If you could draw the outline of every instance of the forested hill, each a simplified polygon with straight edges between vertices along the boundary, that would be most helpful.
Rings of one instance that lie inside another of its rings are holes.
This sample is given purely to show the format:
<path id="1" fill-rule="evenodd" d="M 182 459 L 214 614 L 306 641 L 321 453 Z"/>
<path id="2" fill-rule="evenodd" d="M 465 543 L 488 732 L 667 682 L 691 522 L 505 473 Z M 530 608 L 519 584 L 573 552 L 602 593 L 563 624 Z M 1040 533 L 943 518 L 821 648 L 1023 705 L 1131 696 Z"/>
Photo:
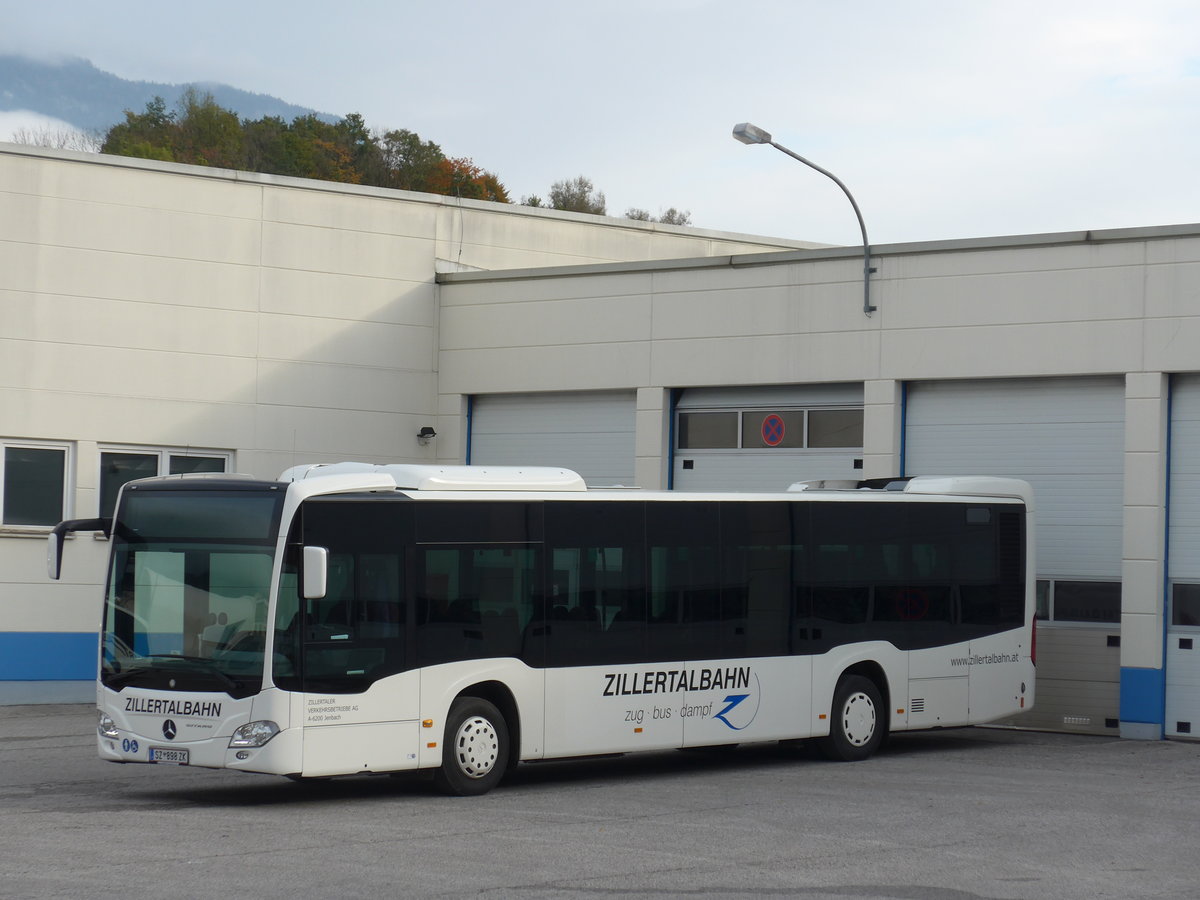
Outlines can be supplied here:
<path id="1" fill-rule="evenodd" d="M 86 132 L 103 133 L 124 119 L 125 110 L 140 111 L 157 95 L 173 105 L 190 85 L 127 80 L 96 68 L 90 61 L 78 58 L 44 61 L 8 54 L 0 54 L 0 111 L 27 110 L 63 120 Z M 249 92 L 221 84 L 201 83 L 191 86 L 211 96 L 216 103 L 245 119 L 258 119 L 270 116 L 290 120 L 315 113 L 312 109 L 289 103 L 268 95 Z M 337 116 L 318 114 L 319 119 L 332 123 L 338 120 Z"/>

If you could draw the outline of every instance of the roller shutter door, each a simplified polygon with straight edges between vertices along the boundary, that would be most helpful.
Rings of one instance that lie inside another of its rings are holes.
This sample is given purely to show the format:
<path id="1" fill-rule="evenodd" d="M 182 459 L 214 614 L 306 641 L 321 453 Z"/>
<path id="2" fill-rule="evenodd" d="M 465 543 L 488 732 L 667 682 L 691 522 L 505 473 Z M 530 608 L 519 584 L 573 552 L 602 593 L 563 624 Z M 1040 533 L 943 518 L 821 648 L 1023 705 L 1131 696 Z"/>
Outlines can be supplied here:
<path id="1" fill-rule="evenodd" d="M 823 479 L 854 479 L 861 478 L 863 389 L 861 383 L 846 384 L 765 386 L 730 388 L 701 388 L 685 390 L 676 402 L 675 443 L 673 454 L 673 489 L 685 491 L 782 491 L 796 481 Z M 688 440 L 689 426 L 702 420 L 714 422 L 704 440 Z"/>
<path id="2" fill-rule="evenodd" d="M 1120 376 L 913 383 L 907 388 L 904 456 L 906 474 L 981 474 L 1020 477 L 1035 487 L 1037 563 L 1041 604 L 1050 620 L 1039 623 L 1036 709 L 1015 721 L 1026 726 L 1112 734 L 1118 729 L 1120 664 L 1119 659 L 1120 582 L 1122 561 L 1124 439 L 1124 382 Z"/>
<path id="3" fill-rule="evenodd" d="M 482 395 L 474 397 L 471 410 L 469 463 L 480 465 L 541 465 L 565 467 L 578 472 L 590 486 L 634 486 L 636 398 L 634 392 L 574 392 L 535 394 Z"/>
<path id="4" fill-rule="evenodd" d="M 1200 375 L 1182 375 L 1173 377 L 1171 399 L 1171 446 L 1168 548 L 1169 615 L 1166 655 L 1166 706 L 1165 733 L 1169 736 L 1200 737 Z"/>

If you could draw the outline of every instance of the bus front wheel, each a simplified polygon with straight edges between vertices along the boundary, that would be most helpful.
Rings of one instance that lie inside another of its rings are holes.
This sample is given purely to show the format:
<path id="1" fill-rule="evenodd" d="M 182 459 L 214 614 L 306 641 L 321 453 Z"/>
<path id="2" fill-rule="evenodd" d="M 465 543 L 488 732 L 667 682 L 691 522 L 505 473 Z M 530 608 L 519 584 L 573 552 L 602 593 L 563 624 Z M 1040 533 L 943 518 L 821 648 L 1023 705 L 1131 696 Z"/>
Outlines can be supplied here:
<path id="1" fill-rule="evenodd" d="M 873 681 L 860 675 L 847 675 L 840 680 L 835 690 L 831 712 L 830 734 L 818 740 L 818 747 L 826 758 L 839 761 L 859 761 L 867 758 L 881 746 L 887 729 L 886 720 L 880 691 Z"/>
<path id="2" fill-rule="evenodd" d="M 447 719 L 443 747 L 443 762 L 435 774 L 435 784 L 446 793 L 462 796 L 484 794 L 497 785 L 505 772 L 509 754 L 507 725 L 498 709 L 488 701 L 473 697 L 461 697 L 454 702 Z"/>

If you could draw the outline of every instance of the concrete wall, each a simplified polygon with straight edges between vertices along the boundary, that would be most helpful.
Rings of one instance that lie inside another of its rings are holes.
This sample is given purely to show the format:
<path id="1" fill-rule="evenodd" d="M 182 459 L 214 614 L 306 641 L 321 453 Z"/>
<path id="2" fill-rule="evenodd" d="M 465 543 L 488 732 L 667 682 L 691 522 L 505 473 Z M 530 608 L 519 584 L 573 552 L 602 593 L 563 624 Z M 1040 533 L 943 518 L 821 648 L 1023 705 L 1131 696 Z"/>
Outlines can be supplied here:
<path id="1" fill-rule="evenodd" d="M 506 205 L 0 144 L 0 439 L 63 442 L 70 450 L 71 487 L 66 517 L 96 515 L 100 451 L 109 448 L 200 448 L 232 452 L 235 470 L 272 478 L 292 463 L 357 458 L 389 463 L 458 457 L 463 405 L 458 397 L 439 400 L 437 358 L 439 326 L 437 272 L 609 262 L 742 252 L 803 244 Z M 105 544 L 86 536 L 72 540 L 61 585 L 46 583 L 41 529 L 0 526 L 0 651 L 13 671 L 41 665 L 42 697 L 92 665 Z M 442 437 L 422 447 L 415 436 L 422 425 L 434 425 Z"/>
<path id="2" fill-rule="evenodd" d="M 642 487 L 663 486 L 669 470 L 670 396 L 674 388 L 859 382 L 865 390 L 864 475 L 881 477 L 901 470 L 904 384 L 937 379 L 1117 375 L 1125 379 L 1125 522 L 1121 565 L 1125 584 L 1120 658 L 1123 725 L 1152 727 L 1124 698 L 1161 696 L 1167 374 L 1200 371 L 1200 225 L 876 247 L 872 317 L 862 314 L 861 254 L 852 248 L 814 249 L 790 242 L 430 196 L 3 145 L 0 167 L 0 439 L 59 442 L 71 451 L 68 516 L 91 516 L 96 511 L 100 453 L 106 448 L 202 449 L 231 452 L 235 469 L 268 478 L 293 462 L 355 458 L 383 462 L 462 459 L 468 396 L 485 394 L 610 390 L 636 391 L 635 470 Z M 47 697 L 90 664 L 106 543 L 83 535 L 72 540 L 61 585 L 44 581 L 42 528 L 2 527 L 0 531 L 0 656 L 30 649 Z M 434 425 L 439 436 L 426 447 L 415 440 L 422 425 Z"/>
<path id="3" fill-rule="evenodd" d="M 921 380 L 1116 375 L 1125 378 L 1124 521 L 1121 557 L 1123 592 L 1119 658 L 1122 733 L 1135 738 L 1162 735 L 1164 588 L 1168 374 L 1200 370 L 1200 225 L 876 247 L 872 299 L 880 309 L 868 318 L 861 310 L 861 255 L 855 250 L 817 250 L 550 272 L 472 273 L 442 276 L 439 384 L 447 407 L 460 395 L 536 390 L 539 383 L 580 390 L 620 387 L 638 390 L 637 471 L 641 487 L 663 487 L 668 463 L 662 423 L 665 392 L 682 386 L 864 383 L 864 477 L 882 477 L 900 472 L 904 384 Z M 1116 683 L 1107 675 L 1111 697 L 1097 699 L 1115 708 Z"/>

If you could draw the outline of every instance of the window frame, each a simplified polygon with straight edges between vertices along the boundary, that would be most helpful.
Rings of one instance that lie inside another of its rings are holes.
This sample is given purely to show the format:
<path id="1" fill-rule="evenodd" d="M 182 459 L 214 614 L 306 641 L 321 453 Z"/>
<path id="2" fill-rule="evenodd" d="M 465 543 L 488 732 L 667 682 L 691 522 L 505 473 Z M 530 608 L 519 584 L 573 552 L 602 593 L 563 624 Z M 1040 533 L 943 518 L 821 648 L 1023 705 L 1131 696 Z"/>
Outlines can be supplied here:
<path id="1" fill-rule="evenodd" d="M 228 474 L 234 472 L 235 451 L 195 447 L 182 447 L 162 445 L 102 444 L 97 447 L 96 478 L 96 509 L 99 516 L 112 516 L 115 512 L 115 501 L 119 497 L 120 487 L 114 497 L 114 508 L 109 510 L 103 509 L 105 454 L 125 454 L 152 457 L 156 458 L 156 475 L 147 477 L 160 477 L 170 473 L 170 465 L 174 457 L 193 457 L 218 458 L 224 461 L 223 473 Z"/>
<path id="2" fill-rule="evenodd" d="M 43 534 L 48 533 L 57 523 L 42 525 L 4 521 L 3 517 L 5 484 L 8 449 L 26 449 L 63 451 L 63 483 L 61 499 L 61 522 L 72 518 L 74 509 L 75 489 L 75 446 L 74 442 L 34 439 L 0 438 L 0 531 L 11 534 L 16 533 Z"/>
<path id="3" fill-rule="evenodd" d="M 1200 593 L 1200 581 L 1192 580 L 1170 580 L 1168 588 L 1168 594 L 1169 602 L 1167 624 L 1168 629 L 1173 632 L 1182 632 L 1186 634 L 1200 633 L 1200 622 L 1195 624 L 1175 623 L 1178 600 L 1181 599 L 1177 596 L 1180 588 L 1193 588 Z"/>
<path id="4" fill-rule="evenodd" d="M 1036 576 L 1036 590 L 1040 593 L 1044 584 L 1046 592 L 1046 618 L 1036 615 L 1039 625 L 1104 629 L 1120 628 L 1120 619 L 1123 609 L 1123 582 L 1119 579 L 1108 579 L 1059 576 Z M 1117 621 L 1104 621 L 1062 618 L 1057 617 L 1056 602 L 1056 587 L 1059 582 L 1073 584 L 1116 585 L 1118 593 Z"/>
<path id="5" fill-rule="evenodd" d="M 698 453 L 765 452 L 792 453 L 804 452 L 823 453 L 847 451 L 862 451 L 862 445 L 838 447 L 814 447 L 810 445 L 810 414 L 816 412 L 842 411 L 855 412 L 865 415 L 865 406 L 849 404 L 722 408 L 705 407 L 678 409 L 675 414 L 675 441 L 674 452 L 692 454 Z M 745 440 L 746 416 L 751 415 L 767 415 L 776 414 L 800 413 L 802 417 L 803 438 L 800 446 L 746 446 Z M 683 417 L 695 414 L 701 415 L 724 414 L 736 415 L 735 445 L 718 447 L 690 447 L 682 445 L 682 435 L 687 430 L 682 423 Z"/>

